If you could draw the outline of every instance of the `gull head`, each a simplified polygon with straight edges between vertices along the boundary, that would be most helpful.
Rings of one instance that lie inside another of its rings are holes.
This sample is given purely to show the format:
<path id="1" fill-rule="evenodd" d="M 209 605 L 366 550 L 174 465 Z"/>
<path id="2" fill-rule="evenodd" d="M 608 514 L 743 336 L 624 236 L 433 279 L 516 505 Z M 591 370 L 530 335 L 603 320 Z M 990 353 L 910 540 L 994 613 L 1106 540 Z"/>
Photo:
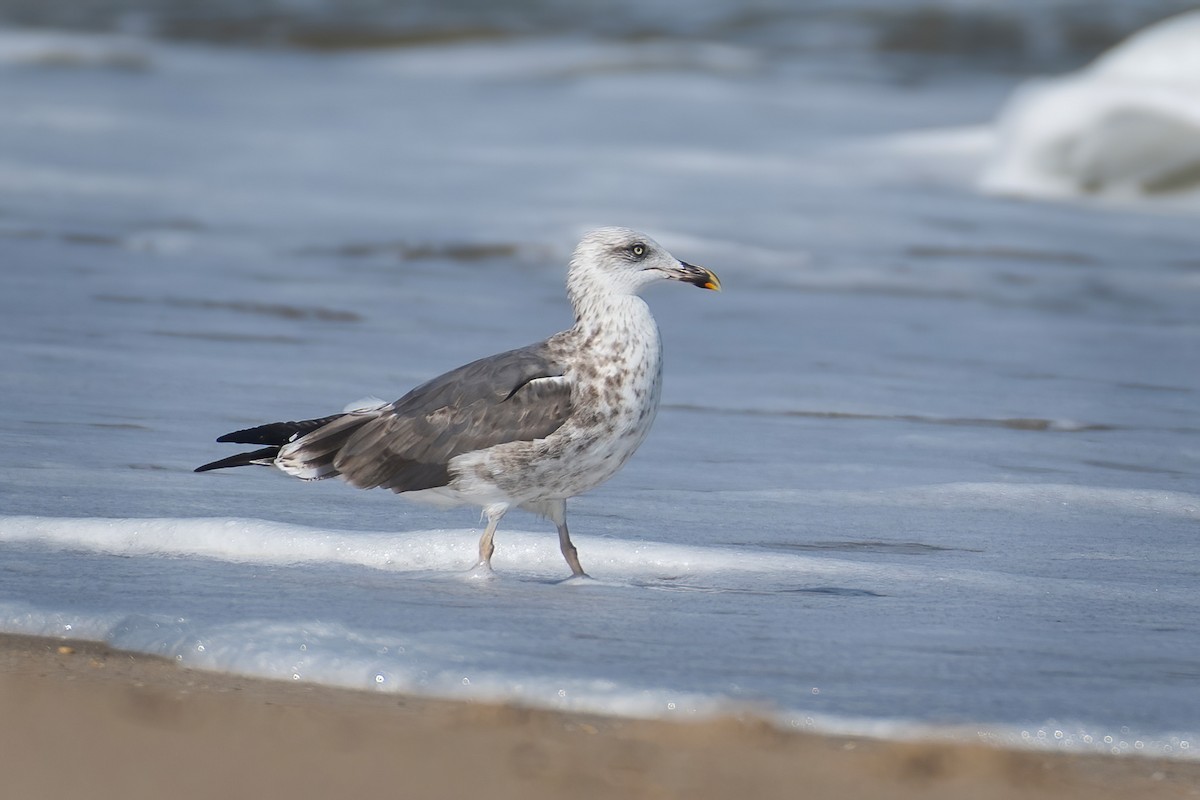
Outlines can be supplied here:
<path id="1" fill-rule="evenodd" d="M 647 285 L 664 280 L 680 281 L 711 290 L 719 290 L 721 285 L 716 275 L 707 269 L 682 262 L 648 236 L 628 228 L 607 227 L 594 230 L 585 235 L 576 248 L 570 264 L 568 276 L 568 288 L 573 298 L 580 298 L 583 294 L 600 292 L 613 295 L 636 295 Z"/>

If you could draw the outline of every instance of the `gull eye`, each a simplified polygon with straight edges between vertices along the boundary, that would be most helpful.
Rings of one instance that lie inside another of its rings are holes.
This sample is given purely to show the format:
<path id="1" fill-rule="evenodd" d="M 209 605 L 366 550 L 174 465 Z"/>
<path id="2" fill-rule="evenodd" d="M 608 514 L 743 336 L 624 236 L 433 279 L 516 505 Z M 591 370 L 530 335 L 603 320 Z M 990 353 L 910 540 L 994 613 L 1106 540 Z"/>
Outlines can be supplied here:
<path id="1" fill-rule="evenodd" d="M 641 243 L 635 243 L 630 248 L 630 252 L 634 257 L 639 259 L 645 256 L 647 249 L 645 245 Z"/>

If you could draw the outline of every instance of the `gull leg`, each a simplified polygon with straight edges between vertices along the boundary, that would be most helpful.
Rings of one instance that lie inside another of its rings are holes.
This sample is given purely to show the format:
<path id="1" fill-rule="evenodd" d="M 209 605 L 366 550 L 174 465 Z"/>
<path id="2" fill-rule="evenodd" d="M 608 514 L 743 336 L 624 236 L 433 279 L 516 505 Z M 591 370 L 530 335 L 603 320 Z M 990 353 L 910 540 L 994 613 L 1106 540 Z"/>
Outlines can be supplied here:
<path id="1" fill-rule="evenodd" d="M 588 577 L 580 564 L 576 548 L 571 542 L 566 521 L 566 505 L 565 500 L 559 500 L 547 508 L 549 518 L 556 524 L 559 537 L 560 549 L 565 559 L 572 570 L 574 577 Z"/>
<path id="2" fill-rule="evenodd" d="M 569 536 L 568 529 L 565 522 L 557 524 L 560 543 L 560 548 L 564 557 L 571 568 L 575 577 L 588 577 L 586 572 L 583 569 L 579 561 L 576 548 L 572 543 Z"/>
<path id="3" fill-rule="evenodd" d="M 476 570 L 491 571 L 490 561 L 494 551 L 493 538 L 499 522 L 508 509 L 508 504 L 494 504 L 486 507 L 484 511 L 488 521 L 486 528 L 479 541 L 479 561 L 476 566 Z"/>

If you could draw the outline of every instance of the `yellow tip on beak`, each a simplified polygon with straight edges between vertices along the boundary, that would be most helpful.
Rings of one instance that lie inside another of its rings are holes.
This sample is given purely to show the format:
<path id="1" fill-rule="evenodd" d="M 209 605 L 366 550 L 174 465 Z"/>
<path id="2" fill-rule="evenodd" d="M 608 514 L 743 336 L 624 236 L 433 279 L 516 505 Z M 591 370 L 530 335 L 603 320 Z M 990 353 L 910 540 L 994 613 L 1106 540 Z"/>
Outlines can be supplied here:
<path id="1" fill-rule="evenodd" d="M 686 282 L 701 288 L 716 291 L 721 291 L 721 282 L 711 270 L 684 262 L 680 262 L 680 271 L 670 273 L 672 278 Z"/>

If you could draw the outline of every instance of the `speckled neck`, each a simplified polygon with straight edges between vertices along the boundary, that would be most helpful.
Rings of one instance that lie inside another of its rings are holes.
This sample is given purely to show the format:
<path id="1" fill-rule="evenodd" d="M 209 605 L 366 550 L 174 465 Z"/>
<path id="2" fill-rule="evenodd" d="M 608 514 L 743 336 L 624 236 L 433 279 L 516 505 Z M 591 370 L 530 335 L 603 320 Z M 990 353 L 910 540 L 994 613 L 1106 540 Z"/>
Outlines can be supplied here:
<path id="1" fill-rule="evenodd" d="M 659 330 L 648 306 L 642 298 L 632 294 L 612 294 L 601 291 L 594 291 L 570 295 L 576 320 L 571 331 L 583 341 L 588 341 L 594 346 L 599 345 L 602 339 L 613 350 L 622 350 L 627 344 L 638 342 L 655 350 L 659 348 Z"/>

